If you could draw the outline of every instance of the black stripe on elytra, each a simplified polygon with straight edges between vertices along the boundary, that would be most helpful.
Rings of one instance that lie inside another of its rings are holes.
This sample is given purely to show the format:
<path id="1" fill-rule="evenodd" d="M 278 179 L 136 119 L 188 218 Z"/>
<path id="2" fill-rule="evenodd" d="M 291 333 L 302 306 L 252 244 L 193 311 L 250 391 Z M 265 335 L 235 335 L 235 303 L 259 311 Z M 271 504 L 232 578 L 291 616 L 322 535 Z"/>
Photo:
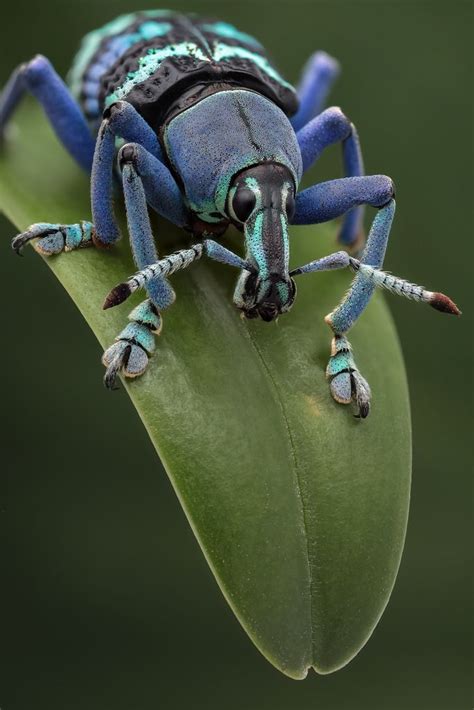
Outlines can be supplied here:
<path id="1" fill-rule="evenodd" d="M 257 143 L 256 143 L 252 134 L 252 130 L 247 116 L 243 107 L 237 98 L 236 104 L 237 102 L 237 107 L 240 118 L 246 129 L 248 135 L 249 141 L 252 146 L 257 152 L 261 152 L 261 146 Z"/>

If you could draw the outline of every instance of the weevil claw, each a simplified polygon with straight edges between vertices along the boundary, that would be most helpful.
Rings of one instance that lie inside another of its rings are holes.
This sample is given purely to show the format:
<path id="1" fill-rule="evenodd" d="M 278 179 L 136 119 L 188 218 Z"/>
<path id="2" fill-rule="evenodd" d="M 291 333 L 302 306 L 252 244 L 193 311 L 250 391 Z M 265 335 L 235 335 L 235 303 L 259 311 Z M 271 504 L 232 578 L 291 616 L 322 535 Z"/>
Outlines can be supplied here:
<path id="1" fill-rule="evenodd" d="M 360 373 L 356 366 L 349 341 L 342 335 L 336 335 L 332 342 L 331 356 L 325 373 L 330 382 L 330 391 L 336 402 L 343 404 L 353 403 L 356 408 L 355 419 L 365 419 L 369 415 L 371 394 L 370 386 Z"/>
<path id="2" fill-rule="evenodd" d="M 16 253 L 17 256 L 23 256 L 22 251 L 24 247 L 33 237 L 27 232 L 16 235 L 12 240 L 11 245 L 12 250 Z"/>
<path id="3" fill-rule="evenodd" d="M 129 359 L 132 348 L 132 345 L 123 341 L 118 341 L 105 351 L 102 358 L 102 362 L 107 368 L 103 379 L 104 385 L 107 389 L 112 390 L 119 389 L 115 386 L 117 377 L 122 368 L 126 367 Z"/>

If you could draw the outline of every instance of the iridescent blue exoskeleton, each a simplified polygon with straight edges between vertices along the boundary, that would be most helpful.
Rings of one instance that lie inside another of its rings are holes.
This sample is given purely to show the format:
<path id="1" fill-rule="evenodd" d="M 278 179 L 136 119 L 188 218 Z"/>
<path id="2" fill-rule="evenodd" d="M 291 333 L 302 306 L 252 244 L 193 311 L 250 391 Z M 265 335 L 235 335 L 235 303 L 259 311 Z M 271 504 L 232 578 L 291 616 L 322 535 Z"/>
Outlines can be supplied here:
<path id="1" fill-rule="evenodd" d="M 103 355 L 106 385 L 112 386 L 119 372 L 132 378 L 143 373 L 154 348 L 154 335 L 161 330 L 161 311 L 173 303 L 174 293 L 167 276 L 204 256 L 239 268 L 240 272 L 233 300 L 244 316 L 271 321 L 290 309 L 296 296 L 295 275 L 331 269 L 350 268 L 355 274 L 351 289 L 326 320 L 334 334 L 327 374 L 332 395 L 339 403 L 355 403 L 358 417 L 368 416 L 371 389 L 356 367 L 346 333 L 365 309 L 376 286 L 429 304 L 441 311 L 458 315 L 456 304 L 443 294 L 432 292 L 381 271 L 395 207 L 393 182 L 386 175 L 365 176 L 356 129 L 339 108 L 321 109 L 338 68 L 337 61 L 320 51 L 308 61 L 297 91 L 280 75 L 257 40 L 227 23 L 164 11 L 143 11 L 120 17 L 85 38 L 70 73 L 68 89 L 46 58 L 39 56 L 17 69 L 0 98 L 0 127 L 2 131 L 23 93 L 28 89 L 41 104 L 63 145 L 84 169 L 91 172 L 92 220 L 70 225 L 37 223 L 14 239 L 13 248 L 18 251 L 32 238 L 43 256 L 86 246 L 112 246 L 119 238 L 112 202 L 117 156 L 122 182 L 132 251 L 139 271 L 126 282 L 115 287 L 105 301 L 105 309 L 120 303 L 138 288 L 145 288 L 149 297 L 129 314 L 130 322 Z M 345 249 L 291 271 L 288 224 L 313 224 L 327 221 L 345 214 L 339 239 Z M 149 221 L 148 206 L 194 236 L 193 246 L 159 260 Z M 297 191 L 302 176 L 328 145 L 341 142 L 345 177 Z M 217 242 L 230 223 L 244 233 L 246 258 L 241 258 Z M 363 205 L 378 208 L 365 245 L 362 230 Z"/>

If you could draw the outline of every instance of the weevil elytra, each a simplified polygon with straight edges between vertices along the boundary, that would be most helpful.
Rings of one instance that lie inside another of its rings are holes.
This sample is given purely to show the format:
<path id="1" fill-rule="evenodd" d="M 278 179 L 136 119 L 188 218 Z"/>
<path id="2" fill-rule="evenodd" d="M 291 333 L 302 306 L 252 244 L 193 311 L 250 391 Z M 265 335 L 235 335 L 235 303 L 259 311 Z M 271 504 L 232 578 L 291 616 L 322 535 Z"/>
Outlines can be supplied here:
<path id="1" fill-rule="evenodd" d="M 135 289 L 145 288 L 148 298 L 130 313 L 130 322 L 103 355 L 106 385 L 112 387 L 119 372 L 131 378 L 143 374 L 161 326 L 161 311 L 172 304 L 175 296 L 167 276 L 205 256 L 240 269 L 233 301 L 245 317 L 271 321 L 290 310 L 296 296 L 295 275 L 332 269 L 350 268 L 355 274 L 351 289 L 325 320 L 334 333 L 327 373 L 333 398 L 343 404 L 354 403 L 359 417 L 367 417 L 370 405 L 370 387 L 357 369 L 346 334 L 366 307 L 377 285 L 456 316 L 460 310 L 446 295 L 428 290 L 381 271 L 395 209 L 392 179 L 383 175 L 365 176 L 357 130 L 337 106 L 322 110 L 328 91 L 338 72 L 338 62 L 322 51 L 313 55 L 307 64 L 297 91 L 280 75 L 257 40 L 225 22 L 157 9 L 122 16 L 86 36 L 69 73 L 69 87 L 62 81 L 47 58 L 40 55 L 16 69 L 0 97 L 0 128 L 1 132 L 25 91 L 30 91 L 40 103 L 60 140 L 77 162 L 91 174 L 92 220 L 69 224 L 36 223 L 14 239 L 12 246 L 18 252 L 30 239 L 44 256 L 87 246 L 111 246 L 120 238 L 112 203 L 114 176 L 120 174 L 126 208 L 129 235 L 138 273 L 109 292 L 103 308 L 109 308 L 125 300 Z M 288 225 L 315 224 L 345 215 L 338 241 L 345 249 L 290 271 Z M 159 260 L 148 216 L 148 207 L 193 234 L 193 245 Z M 345 177 L 314 185 L 298 192 L 301 177 L 327 146 L 341 142 Z M 217 241 L 231 223 L 244 234 L 245 258 L 240 258 Z M 364 204 L 378 209 L 365 244 L 362 229 Z"/>

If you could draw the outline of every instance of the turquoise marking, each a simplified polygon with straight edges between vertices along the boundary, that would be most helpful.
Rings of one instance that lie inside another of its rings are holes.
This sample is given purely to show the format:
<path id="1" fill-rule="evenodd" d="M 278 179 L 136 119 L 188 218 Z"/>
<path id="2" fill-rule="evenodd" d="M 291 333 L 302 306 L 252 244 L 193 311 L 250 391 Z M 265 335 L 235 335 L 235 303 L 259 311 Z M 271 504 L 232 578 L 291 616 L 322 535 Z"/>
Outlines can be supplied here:
<path id="1" fill-rule="evenodd" d="M 289 237 L 288 232 L 287 219 L 285 215 L 281 214 L 280 217 L 280 222 L 282 231 L 282 235 L 284 248 L 284 256 L 285 264 L 288 265 L 289 261 L 289 253 L 290 249 L 289 244 Z"/>
<path id="2" fill-rule="evenodd" d="M 287 269 L 288 269 L 289 259 L 289 253 L 290 249 L 289 244 L 289 237 L 288 233 L 287 218 L 282 213 L 280 216 L 280 220 L 284 250 L 284 261 Z M 277 285 L 277 289 L 282 303 L 285 304 L 289 301 L 289 288 L 287 284 L 280 281 Z M 286 196 L 283 197 L 286 199 Z"/>
<path id="3" fill-rule="evenodd" d="M 256 203 L 255 208 L 258 211 L 262 207 L 261 191 L 257 180 L 253 177 L 245 177 L 245 184 L 254 194 L 256 199 Z"/>
<path id="4" fill-rule="evenodd" d="M 66 232 L 65 249 L 67 250 L 76 248 L 81 244 L 83 237 L 81 226 L 78 224 L 67 225 Z"/>
<path id="5" fill-rule="evenodd" d="M 148 40 L 158 36 L 162 36 L 168 32 L 172 29 L 172 25 L 167 22 L 160 22 L 148 21 L 140 26 L 136 35 L 131 35 L 131 37 L 138 37 L 135 41 L 139 41 L 138 38 Z"/>
<path id="6" fill-rule="evenodd" d="M 152 309 L 150 300 L 147 299 L 134 308 L 127 318 L 132 321 L 137 321 L 151 326 L 155 334 L 161 330 L 162 321 L 160 315 L 158 314 Z"/>
<path id="7" fill-rule="evenodd" d="M 262 237 L 264 214 L 262 210 L 262 204 L 261 191 L 257 180 L 253 177 L 246 177 L 245 184 L 254 194 L 256 199 L 256 204 L 254 210 L 254 217 L 249 219 L 244 226 L 244 231 L 248 254 L 255 260 L 258 267 L 260 277 L 264 279 L 268 273 L 268 270 L 265 253 L 263 246 Z"/>
<path id="8" fill-rule="evenodd" d="M 255 217 L 252 224 L 246 223 L 244 227 L 248 251 L 251 256 L 255 261 L 258 267 L 259 275 L 264 280 L 268 274 L 268 270 L 262 242 L 262 236 L 263 220 L 264 216 L 262 211 L 259 211 Z"/>
<path id="9" fill-rule="evenodd" d="M 187 206 L 202 220 L 211 223 L 218 223 L 222 221 L 222 217 L 225 217 L 225 214 L 217 217 L 210 214 L 217 211 L 215 203 L 212 199 L 196 204 L 185 195 L 184 196 L 184 200 Z"/>
<path id="10" fill-rule="evenodd" d="M 73 61 L 73 64 L 67 78 L 69 84 L 74 95 L 79 95 L 81 88 L 81 83 L 83 75 L 88 65 L 104 39 L 122 33 L 132 24 L 136 21 L 138 15 L 145 15 L 146 17 L 155 18 L 170 14 L 170 10 L 149 10 L 138 13 L 131 13 L 119 16 L 102 27 L 87 34 L 82 41 L 81 46 Z"/>
<path id="11" fill-rule="evenodd" d="M 83 221 L 82 224 L 83 233 L 83 237 L 84 241 L 90 241 L 92 238 L 92 233 L 93 225 L 92 223 L 87 221 Z"/>
<path id="12" fill-rule="evenodd" d="M 131 34 L 112 37 L 107 44 L 102 55 L 96 65 L 89 67 L 89 75 L 95 76 L 104 74 L 114 63 L 121 56 L 132 46 L 143 41 L 167 34 L 171 30 L 172 26 L 169 22 L 162 22 L 148 21 L 140 26 L 137 32 Z M 98 78 L 95 81 L 89 82 L 92 98 L 88 98 L 85 103 L 86 112 L 90 115 L 98 115 L 99 111 L 99 102 L 96 96 L 98 95 L 100 84 Z M 87 92 L 87 87 L 83 86 L 84 90 Z"/>
<path id="13" fill-rule="evenodd" d="M 216 209 L 222 213 L 225 214 L 228 196 L 229 184 L 236 173 L 255 164 L 255 155 L 251 153 L 247 156 L 243 156 L 240 164 L 234 167 L 231 172 L 225 173 L 222 175 L 216 188 L 215 199 Z M 261 205 L 260 198 L 260 192 L 256 196 L 257 200 L 256 207 Z M 278 159 L 276 155 L 274 159 Z"/>
<path id="14" fill-rule="evenodd" d="M 286 283 L 280 282 L 277 285 L 277 290 L 281 300 L 282 304 L 287 304 L 289 299 L 289 289 Z"/>
<path id="15" fill-rule="evenodd" d="M 350 352 L 340 352 L 330 358 L 327 368 L 326 373 L 328 377 L 334 376 L 338 374 L 344 370 L 351 369 L 351 370 L 355 369 L 355 363 L 352 356 Z"/>
<path id="16" fill-rule="evenodd" d="M 135 322 L 132 322 L 127 325 L 117 337 L 116 340 L 134 340 L 146 350 L 150 355 L 155 349 L 155 341 L 154 336 L 148 327 Z"/>
<path id="17" fill-rule="evenodd" d="M 236 57 L 249 60 L 253 62 L 270 77 L 285 87 L 293 90 L 292 85 L 285 81 L 281 76 L 270 64 L 266 58 L 249 50 L 242 47 L 233 47 L 219 42 L 216 45 L 213 54 L 214 61 L 220 61 L 234 57 Z"/>
<path id="18" fill-rule="evenodd" d="M 255 38 L 248 34 L 240 31 L 231 24 L 224 22 L 216 22 L 216 23 L 200 25 L 200 29 L 204 31 L 213 33 L 226 38 L 244 42 L 258 47 L 263 47 Z"/>
<path id="19" fill-rule="evenodd" d="M 234 47 L 218 42 L 213 51 L 212 58 L 203 53 L 196 43 L 188 42 L 183 42 L 178 44 L 156 49 L 150 49 L 148 54 L 140 58 L 138 71 L 130 72 L 126 81 L 119 87 L 105 100 L 106 107 L 123 98 L 136 86 L 145 81 L 157 71 L 164 60 L 170 57 L 188 56 L 193 58 L 197 61 L 209 62 L 213 61 L 220 62 L 235 57 L 250 60 L 269 76 L 286 88 L 293 89 L 270 64 L 266 58 L 242 47 Z"/>
<path id="20" fill-rule="evenodd" d="M 173 45 L 169 45 L 163 48 L 154 49 L 150 49 L 148 54 L 140 58 L 138 71 L 130 72 L 126 81 L 121 86 L 116 89 L 114 93 L 107 97 L 105 104 L 107 106 L 125 97 L 136 85 L 146 81 L 149 77 L 155 73 L 163 61 L 169 57 L 186 56 L 190 56 L 199 61 L 211 61 L 200 49 L 195 43 L 184 42 Z"/>
<path id="21" fill-rule="evenodd" d="M 212 199 L 201 203 L 197 204 L 190 200 L 184 194 L 184 200 L 189 209 L 196 213 L 197 216 L 202 220 L 211 223 L 218 223 L 222 221 L 222 217 L 225 217 L 225 214 L 217 217 L 210 214 L 217 211 L 215 203 Z"/>

